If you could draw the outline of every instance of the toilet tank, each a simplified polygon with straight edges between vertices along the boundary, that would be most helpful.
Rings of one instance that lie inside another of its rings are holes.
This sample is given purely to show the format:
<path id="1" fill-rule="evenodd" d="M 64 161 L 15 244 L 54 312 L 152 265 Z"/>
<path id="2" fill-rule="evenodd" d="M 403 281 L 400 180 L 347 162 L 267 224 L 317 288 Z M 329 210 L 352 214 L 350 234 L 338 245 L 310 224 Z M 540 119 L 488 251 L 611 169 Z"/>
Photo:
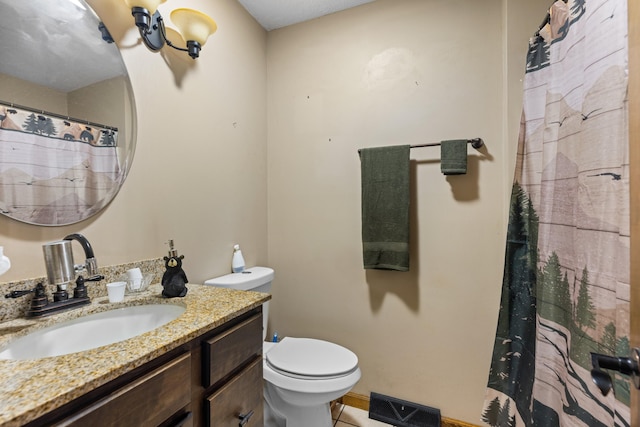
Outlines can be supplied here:
<path id="1" fill-rule="evenodd" d="M 233 273 L 218 277 L 206 280 L 204 285 L 248 291 L 253 291 L 267 293 L 271 293 L 271 284 L 274 277 L 274 270 L 270 268 L 266 267 L 255 266 L 244 270 L 242 273 Z M 266 337 L 269 308 L 269 303 L 268 301 L 263 304 L 263 342 Z"/>

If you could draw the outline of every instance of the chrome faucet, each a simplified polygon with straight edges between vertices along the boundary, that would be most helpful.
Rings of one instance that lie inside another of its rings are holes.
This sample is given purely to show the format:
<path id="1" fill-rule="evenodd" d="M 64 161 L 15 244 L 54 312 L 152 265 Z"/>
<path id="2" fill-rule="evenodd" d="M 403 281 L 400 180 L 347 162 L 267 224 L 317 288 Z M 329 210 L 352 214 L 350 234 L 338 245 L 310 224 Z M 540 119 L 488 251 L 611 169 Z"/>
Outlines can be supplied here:
<path id="1" fill-rule="evenodd" d="M 30 308 L 27 313 L 27 317 L 40 317 L 56 312 L 82 306 L 90 303 L 85 284 L 86 281 L 98 281 L 105 278 L 98 274 L 97 262 L 92 248 L 88 240 L 80 234 L 70 234 L 60 241 L 52 242 L 43 245 L 43 251 L 49 284 L 56 285 L 57 289 L 53 294 L 53 302 L 49 302 L 46 294 L 44 285 L 40 282 L 33 290 L 13 291 L 5 296 L 5 298 L 17 298 L 32 293 L 36 293 L 32 299 Z M 71 240 L 77 240 L 84 250 L 86 259 L 84 264 L 74 265 Z M 67 290 L 67 284 L 75 280 L 76 285 L 71 299 Z M 84 271 L 88 274 L 86 279 L 80 274 L 76 279 L 76 274 Z"/>

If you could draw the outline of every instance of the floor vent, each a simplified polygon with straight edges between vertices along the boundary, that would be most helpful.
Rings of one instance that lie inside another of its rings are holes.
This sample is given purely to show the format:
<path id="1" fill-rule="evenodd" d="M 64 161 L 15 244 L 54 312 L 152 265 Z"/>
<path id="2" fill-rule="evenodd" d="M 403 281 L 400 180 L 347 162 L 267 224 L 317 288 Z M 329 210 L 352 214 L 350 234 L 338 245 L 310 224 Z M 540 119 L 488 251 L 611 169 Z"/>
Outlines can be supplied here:
<path id="1" fill-rule="evenodd" d="M 439 409 L 429 407 L 406 401 L 372 392 L 371 391 L 369 411 L 369 418 L 383 422 L 398 427 L 440 427 L 441 418 Z"/>

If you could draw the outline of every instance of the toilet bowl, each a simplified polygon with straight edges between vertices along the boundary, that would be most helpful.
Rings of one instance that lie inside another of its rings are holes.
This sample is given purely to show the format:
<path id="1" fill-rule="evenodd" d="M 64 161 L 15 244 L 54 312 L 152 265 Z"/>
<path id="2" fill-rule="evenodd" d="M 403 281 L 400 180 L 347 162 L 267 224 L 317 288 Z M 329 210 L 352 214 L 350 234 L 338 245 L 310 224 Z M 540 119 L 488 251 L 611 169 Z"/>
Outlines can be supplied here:
<path id="1" fill-rule="evenodd" d="M 344 395 L 358 382 L 361 376 L 357 356 L 346 348 L 334 343 L 317 339 L 285 337 L 279 343 L 263 342 L 264 415 L 264 427 L 330 427 L 332 423 L 329 405 L 331 401 Z M 205 281 L 206 285 L 264 292 L 270 292 L 271 284 L 274 274 L 272 269 L 264 267 L 253 267 L 242 273 L 235 273 Z M 268 317 L 268 302 L 263 305 L 263 341 L 266 336 L 266 329 Z"/>
<path id="2" fill-rule="evenodd" d="M 349 350 L 336 344 L 316 339 L 285 337 L 280 343 L 263 343 L 263 377 L 265 381 L 265 427 L 328 427 L 332 425 L 329 403 L 347 393 L 359 380 L 361 376 L 356 355 Z"/>

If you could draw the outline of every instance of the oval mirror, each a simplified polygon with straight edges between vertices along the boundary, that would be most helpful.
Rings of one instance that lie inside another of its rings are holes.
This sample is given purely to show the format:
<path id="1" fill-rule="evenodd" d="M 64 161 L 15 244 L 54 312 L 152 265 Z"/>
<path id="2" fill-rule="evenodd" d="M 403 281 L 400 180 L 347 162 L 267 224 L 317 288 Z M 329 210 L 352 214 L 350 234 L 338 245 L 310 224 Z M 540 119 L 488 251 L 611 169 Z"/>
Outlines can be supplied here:
<path id="1" fill-rule="evenodd" d="M 0 212 L 14 219 L 32 224 L 51 226 L 67 225 L 87 219 L 108 205 L 118 192 L 128 173 L 135 149 L 136 117 L 134 98 L 126 68 L 118 48 L 97 15 L 84 0 L 0 0 L 0 123 Z"/>

